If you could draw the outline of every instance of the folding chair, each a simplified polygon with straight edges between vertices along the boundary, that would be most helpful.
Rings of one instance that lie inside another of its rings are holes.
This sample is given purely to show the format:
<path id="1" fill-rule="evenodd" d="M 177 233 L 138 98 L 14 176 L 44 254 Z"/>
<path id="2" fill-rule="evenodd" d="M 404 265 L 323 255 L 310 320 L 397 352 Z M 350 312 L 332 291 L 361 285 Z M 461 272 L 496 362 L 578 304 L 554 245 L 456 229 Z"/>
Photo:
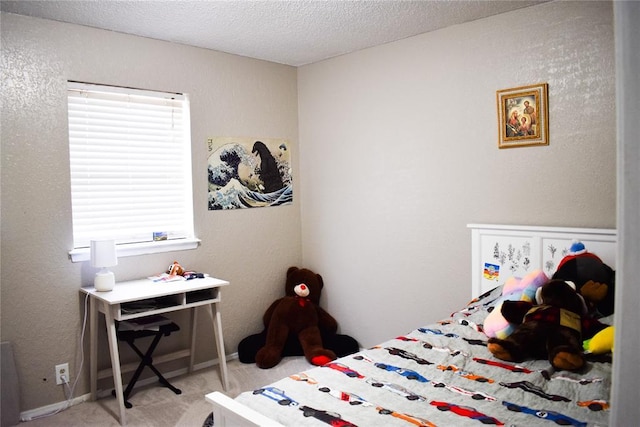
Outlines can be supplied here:
<path id="1" fill-rule="evenodd" d="M 161 324 L 157 328 L 152 328 L 136 330 L 122 330 L 118 327 L 117 335 L 119 340 L 127 342 L 132 349 L 137 353 L 141 360 L 128 385 L 123 394 L 126 408 L 130 408 L 133 406 L 128 400 L 129 396 L 145 367 L 149 367 L 156 375 L 162 385 L 170 389 L 176 394 L 182 394 L 181 390 L 173 386 L 160 372 L 153 364 L 152 355 L 163 336 L 168 336 L 173 332 L 179 331 L 179 327 L 176 323 L 166 320 L 170 323 Z M 147 337 L 154 337 L 145 354 L 134 344 L 135 340 Z M 115 397 L 115 389 L 112 393 Z"/>

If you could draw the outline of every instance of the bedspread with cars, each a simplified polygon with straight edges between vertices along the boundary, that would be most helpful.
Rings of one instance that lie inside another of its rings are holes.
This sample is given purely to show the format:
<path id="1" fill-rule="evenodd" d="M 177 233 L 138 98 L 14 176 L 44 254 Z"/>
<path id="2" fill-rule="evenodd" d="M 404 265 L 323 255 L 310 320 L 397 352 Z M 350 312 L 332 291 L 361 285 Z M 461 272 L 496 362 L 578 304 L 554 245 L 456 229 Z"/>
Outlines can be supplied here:
<path id="1" fill-rule="evenodd" d="M 417 329 L 360 352 L 282 379 L 270 385 L 240 394 L 235 400 L 285 425 L 300 426 L 306 425 L 359 426 L 477 426 L 481 424 L 515 426 L 550 426 L 554 424 L 577 426 L 608 426 L 611 363 L 590 361 L 582 372 L 554 371 L 547 360 L 533 360 L 520 363 L 507 363 L 494 358 L 486 347 L 487 336 L 482 332 L 482 323 L 495 301 L 501 294 L 501 288 L 496 288 L 440 322 Z"/>

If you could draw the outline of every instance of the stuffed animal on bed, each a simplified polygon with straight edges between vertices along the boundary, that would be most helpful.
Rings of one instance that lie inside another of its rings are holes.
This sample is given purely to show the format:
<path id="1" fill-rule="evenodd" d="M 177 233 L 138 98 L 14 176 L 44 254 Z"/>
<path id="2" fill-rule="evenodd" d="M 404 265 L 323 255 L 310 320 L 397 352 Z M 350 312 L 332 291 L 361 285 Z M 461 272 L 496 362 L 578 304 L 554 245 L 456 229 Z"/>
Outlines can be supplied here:
<path id="1" fill-rule="evenodd" d="M 492 338 L 488 340 L 488 349 L 496 357 L 503 360 L 518 362 L 528 358 L 543 359 L 547 358 L 555 369 L 574 371 L 581 369 L 585 362 L 583 354 L 583 339 L 589 338 L 606 326 L 587 316 L 585 303 L 572 284 L 562 280 L 551 280 L 537 290 L 536 301 L 539 305 L 522 301 L 505 301 L 502 306 L 502 313 L 508 321 L 519 325 L 506 339 Z"/>
<path id="2" fill-rule="evenodd" d="M 277 365 L 284 356 L 303 355 L 313 365 L 322 365 L 341 356 L 357 352 L 359 348 L 357 341 L 349 336 L 337 334 L 337 321 L 327 312 L 318 305 L 324 284 L 322 277 L 309 269 L 290 267 L 286 273 L 285 296 L 274 301 L 265 312 L 263 319 L 265 330 L 261 333 L 247 337 L 240 342 L 238 349 L 240 361 L 244 363 L 256 363 L 258 367 L 266 369 Z"/>
<path id="3" fill-rule="evenodd" d="M 571 281 L 575 284 L 578 291 L 584 298 L 591 315 L 596 316 L 608 316 L 614 313 L 614 305 L 615 271 L 607 265 L 596 255 L 587 251 L 583 243 L 575 240 L 570 247 L 568 255 L 561 260 L 552 278 L 567 281 Z"/>
<path id="4" fill-rule="evenodd" d="M 594 354 L 598 355 L 603 354 L 610 353 L 613 351 L 614 339 L 614 326 L 609 326 L 595 334 L 592 338 L 588 339 L 583 342 L 583 347 L 586 353 Z"/>
<path id="5" fill-rule="evenodd" d="M 541 270 L 535 270 L 522 278 L 512 277 L 506 280 L 503 286 L 502 295 L 496 302 L 493 309 L 485 319 L 483 325 L 483 332 L 489 337 L 495 337 L 503 339 L 510 335 L 516 329 L 516 324 L 510 323 L 501 313 L 502 304 L 506 301 L 522 301 L 531 302 L 535 301 L 536 290 L 549 280 L 545 273 Z"/>

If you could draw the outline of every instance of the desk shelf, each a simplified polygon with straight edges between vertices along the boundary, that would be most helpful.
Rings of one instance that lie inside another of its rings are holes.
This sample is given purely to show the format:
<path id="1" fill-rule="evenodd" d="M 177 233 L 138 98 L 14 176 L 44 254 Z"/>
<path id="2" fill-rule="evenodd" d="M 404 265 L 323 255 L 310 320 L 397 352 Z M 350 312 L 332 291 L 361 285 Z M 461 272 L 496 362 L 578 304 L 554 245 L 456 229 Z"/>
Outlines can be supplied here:
<path id="1" fill-rule="evenodd" d="M 117 304 L 110 305 L 114 319 L 119 321 L 132 319 L 175 311 L 220 302 L 220 293 L 218 288 L 213 288 L 184 292 L 176 294 Z"/>

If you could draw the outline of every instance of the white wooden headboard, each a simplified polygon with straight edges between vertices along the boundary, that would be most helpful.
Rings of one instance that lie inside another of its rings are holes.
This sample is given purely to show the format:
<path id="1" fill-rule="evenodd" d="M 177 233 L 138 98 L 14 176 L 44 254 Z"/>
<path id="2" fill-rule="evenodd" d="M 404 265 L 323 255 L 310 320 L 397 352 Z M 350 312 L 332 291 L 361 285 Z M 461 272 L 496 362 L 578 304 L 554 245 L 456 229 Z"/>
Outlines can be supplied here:
<path id="1" fill-rule="evenodd" d="M 568 253 L 569 248 L 574 240 L 582 242 L 587 250 L 601 258 L 603 262 L 616 270 L 616 252 L 617 230 L 611 229 L 576 228 L 530 226 L 479 224 L 467 224 L 472 233 L 472 297 L 474 298 L 491 289 L 504 283 L 511 276 L 521 277 L 534 269 L 542 269 L 550 278 L 556 270 L 558 264 Z"/>

